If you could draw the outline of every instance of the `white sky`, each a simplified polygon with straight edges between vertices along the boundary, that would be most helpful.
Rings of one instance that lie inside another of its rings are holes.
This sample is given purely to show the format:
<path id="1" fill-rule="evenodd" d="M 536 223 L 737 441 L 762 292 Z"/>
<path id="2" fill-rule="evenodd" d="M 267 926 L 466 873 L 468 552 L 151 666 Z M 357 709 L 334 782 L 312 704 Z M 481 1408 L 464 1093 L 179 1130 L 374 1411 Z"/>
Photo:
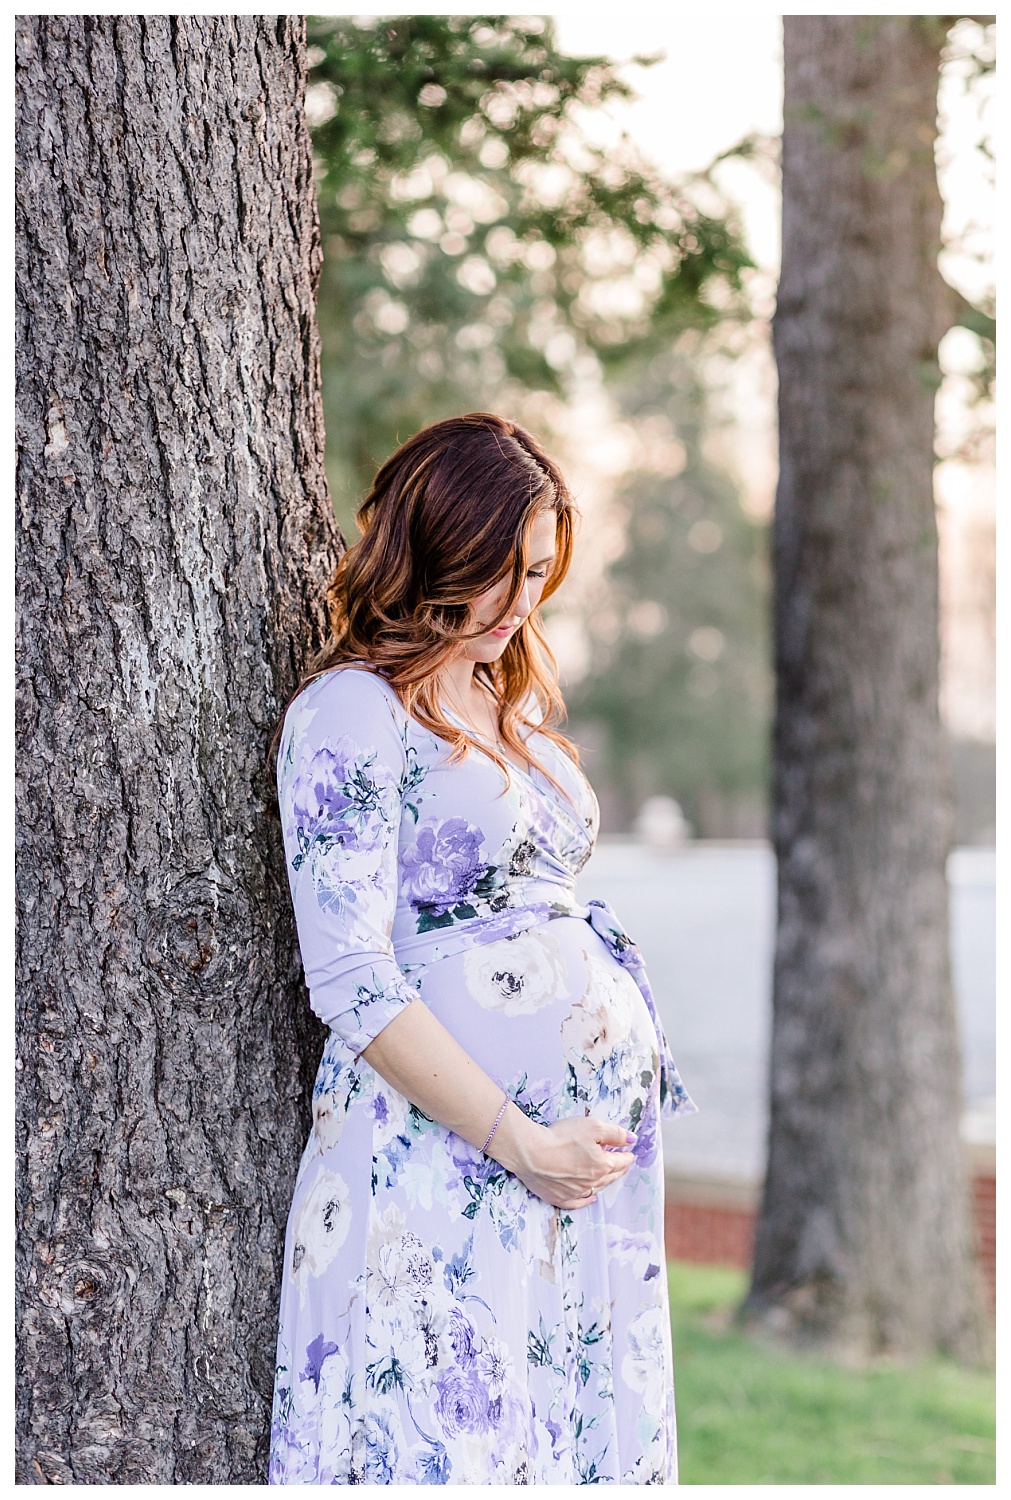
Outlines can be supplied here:
<path id="1" fill-rule="evenodd" d="M 676 171 L 705 167 L 713 156 L 753 129 L 777 134 L 781 127 L 782 23 L 778 16 L 758 13 L 725 15 L 708 10 L 691 13 L 622 11 L 619 26 L 613 17 L 597 13 L 563 14 L 554 17 L 559 44 L 571 55 L 601 53 L 618 62 L 639 53 L 666 52 L 665 59 L 648 67 L 630 67 L 625 75 L 643 99 L 625 110 L 628 127 L 659 164 Z"/>
<path id="2" fill-rule="evenodd" d="M 758 11 L 741 12 L 685 11 L 671 7 L 663 10 L 621 12 L 619 24 L 613 13 L 562 11 L 553 14 L 559 45 L 571 55 L 607 55 L 618 63 L 639 54 L 665 53 L 663 60 L 649 67 L 625 66 L 620 71 L 641 97 L 634 103 L 582 116 L 582 123 L 594 139 L 606 143 L 626 132 L 657 165 L 676 176 L 702 169 L 749 133 L 778 136 L 782 129 L 782 16 Z M 955 232 L 972 223 L 980 227 L 974 248 L 983 253 L 984 265 L 946 262 L 946 269 L 969 296 L 983 291 L 993 273 L 985 258 L 991 253 L 995 208 L 983 158 L 975 149 L 980 129 L 974 110 L 966 106 L 958 82 L 951 78 L 941 92 L 942 140 L 939 155 L 939 175 L 946 206 L 946 231 Z M 751 252 L 761 267 L 775 274 L 779 260 L 778 193 L 774 185 L 743 164 L 727 164 L 720 180 L 742 209 Z"/>
<path id="3" fill-rule="evenodd" d="M 621 72 L 641 97 L 637 102 L 581 118 L 591 137 L 605 143 L 626 132 L 656 164 L 674 176 L 701 170 L 751 132 L 777 136 L 782 130 L 782 21 L 777 14 L 670 11 L 621 11 L 620 15 L 590 12 L 553 15 L 560 48 L 571 55 L 607 55 L 617 62 L 641 54 L 666 53 L 665 59 L 648 67 L 629 66 Z M 744 213 L 750 249 L 761 266 L 773 271 L 779 266 L 778 193 L 753 170 L 737 168 L 723 178 L 728 191 L 733 191 Z"/>
<path id="4" fill-rule="evenodd" d="M 624 65 L 618 69 L 640 97 L 635 102 L 582 113 L 578 122 L 592 140 L 604 145 L 616 143 L 624 133 L 654 163 L 675 179 L 703 169 L 749 134 L 778 137 L 782 129 L 782 19 L 772 14 L 671 10 L 621 12 L 620 26 L 611 12 L 553 12 L 558 45 L 570 55 L 604 55 L 619 65 L 637 55 L 665 55 L 651 66 Z M 750 353 L 725 374 L 729 383 L 720 404 L 733 418 L 718 442 L 712 434 L 712 454 L 735 474 L 747 509 L 758 516 L 771 513 L 776 479 L 775 426 L 775 378 L 767 342 L 754 339 Z M 741 211 L 747 246 L 764 275 L 750 289 L 754 306 L 771 315 L 780 254 L 780 194 L 774 171 L 732 161 L 719 168 L 719 184 Z"/>

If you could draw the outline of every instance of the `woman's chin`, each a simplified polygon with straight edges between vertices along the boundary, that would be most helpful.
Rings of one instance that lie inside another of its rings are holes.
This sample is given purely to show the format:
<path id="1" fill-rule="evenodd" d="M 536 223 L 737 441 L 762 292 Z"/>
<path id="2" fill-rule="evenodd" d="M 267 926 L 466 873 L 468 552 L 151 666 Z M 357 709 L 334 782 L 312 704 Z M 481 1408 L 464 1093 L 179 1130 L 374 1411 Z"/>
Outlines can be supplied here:
<path id="1" fill-rule="evenodd" d="M 485 638 L 480 638 L 472 643 L 467 654 L 474 662 L 490 662 L 498 659 L 503 653 L 514 633 L 501 637 L 489 636 Z"/>

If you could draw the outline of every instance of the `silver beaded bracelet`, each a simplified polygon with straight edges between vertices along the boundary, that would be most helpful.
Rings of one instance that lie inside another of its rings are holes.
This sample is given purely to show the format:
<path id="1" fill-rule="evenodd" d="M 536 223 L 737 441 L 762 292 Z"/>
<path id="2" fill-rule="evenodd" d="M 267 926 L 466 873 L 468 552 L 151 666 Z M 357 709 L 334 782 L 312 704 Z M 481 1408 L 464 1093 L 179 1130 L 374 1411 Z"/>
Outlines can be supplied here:
<path id="1" fill-rule="evenodd" d="M 489 1145 L 504 1114 L 509 1102 L 508 1095 L 504 1100 L 484 1144 L 482 1148 L 482 1153 L 486 1153 Z"/>

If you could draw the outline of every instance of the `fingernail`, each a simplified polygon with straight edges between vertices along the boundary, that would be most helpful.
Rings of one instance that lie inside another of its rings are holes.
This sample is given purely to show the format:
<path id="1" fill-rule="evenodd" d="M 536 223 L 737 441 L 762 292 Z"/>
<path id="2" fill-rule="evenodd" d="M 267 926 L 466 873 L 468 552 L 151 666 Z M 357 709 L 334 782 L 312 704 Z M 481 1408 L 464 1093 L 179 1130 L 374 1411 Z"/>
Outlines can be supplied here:
<path id="1" fill-rule="evenodd" d="M 626 1141 L 628 1144 L 632 1144 L 636 1142 L 637 1138 L 633 1132 L 629 1131 L 626 1134 Z"/>

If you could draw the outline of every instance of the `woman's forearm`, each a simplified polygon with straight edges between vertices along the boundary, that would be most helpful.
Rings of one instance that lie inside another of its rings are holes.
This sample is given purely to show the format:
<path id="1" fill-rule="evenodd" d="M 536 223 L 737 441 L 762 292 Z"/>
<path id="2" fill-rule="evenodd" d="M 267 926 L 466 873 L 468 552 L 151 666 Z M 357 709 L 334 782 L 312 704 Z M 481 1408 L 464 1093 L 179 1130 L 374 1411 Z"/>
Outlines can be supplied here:
<path id="1" fill-rule="evenodd" d="M 480 1149 L 498 1119 L 487 1154 L 522 1181 L 529 1191 L 556 1207 L 576 1209 L 596 1200 L 594 1195 L 622 1176 L 635 1161 L 627 1146 L 636 1138 L 617 1124 L 588 1117 L 563 1118 L 546 1127 L 533 1123 L 461 1046 L 420 1000 L 408 1004 L 368 1045 L 361 1054 L 380 1075 L 425 1114 Z"/>
<path id="2" fill-rule="evenodd" d="M 367 1046 L 362 1054 L 381 1076 L 424 1113 L 478 1148 L 482 1147 L 502 1107 L 505 1092 L 477 1064 L 420 999 L 406 1006 Z M 529 1152 L 542 1128 L 532 1123 L 515 1104 L 508 1105 L 497 1127 L 488 1153 L 512 1172 L 526 1166 Z"/>

